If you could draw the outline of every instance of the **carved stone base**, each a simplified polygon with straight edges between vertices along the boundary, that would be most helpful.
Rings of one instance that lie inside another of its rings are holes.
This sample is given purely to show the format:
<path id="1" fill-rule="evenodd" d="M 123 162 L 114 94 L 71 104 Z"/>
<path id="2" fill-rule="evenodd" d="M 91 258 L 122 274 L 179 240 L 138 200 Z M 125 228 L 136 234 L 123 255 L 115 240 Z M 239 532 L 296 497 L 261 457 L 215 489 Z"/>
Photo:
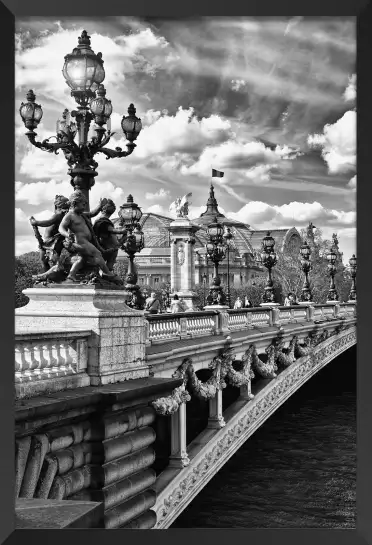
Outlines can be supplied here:
<path id="1" fill-rule="evenodd" d="M 170 457 L 168 466 L 174 468 L 183 468 L 188 466 L 190 462 L 187 452 L 182 452 L 178 455 L 175 455 Z"/>
<path id="2" fill-rule="evenodd" d="M 88 340 L 88 371 L 91 385 L 100 385 L 124 381 L 129 379 L 149 377 L 149 369 L 145 361 L 145 325 L 144 312 L 131 309 L 125 304 L 127 293 L 120 291 L 95 289 L 94 287 L 77 286 L 52 288 L 32 288 L 23 291 L 30 300 L 27 306 L 16 309 L 16 329 L 24 331 L 39 330 L 84 329 L 93 331 Z"/>
<path id="3" fill-rule="evenodd" d="M 216 418 L 211 417 L 208 419 L 207 428 L 212 429 L 219 429 L 223 428 L 226 424 L 225 420 L 224 420 L 223 416 L 219 416 L 221 417 L 214 417 Z"/>
<path id="4" fill-rule="evenodd" d="M 177 294 L 184 302 L 186 306 L 186 311 L 196 311 L 197 309 L 196 302 L 197 296 L 197 294 L 191 291 L 178 291 Z"/>

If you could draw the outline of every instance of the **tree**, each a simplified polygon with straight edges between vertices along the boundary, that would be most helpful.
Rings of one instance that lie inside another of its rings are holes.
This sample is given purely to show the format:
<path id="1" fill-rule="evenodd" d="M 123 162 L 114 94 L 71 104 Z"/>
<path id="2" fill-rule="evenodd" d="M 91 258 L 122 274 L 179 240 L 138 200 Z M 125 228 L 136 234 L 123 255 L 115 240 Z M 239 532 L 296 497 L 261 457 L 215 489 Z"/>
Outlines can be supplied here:
<path id="1" fill-rule="evenodd" d="M 314 243 L 310 244 L 312 249 L 311 260 L 312 269 L 309 274 L 310 288 L 312 293 L 314 303 L 325 303 L 328 295 L 330 280 L 328 269 L 327 253 L 333 245 L 332 241 L 323 238 L 321 229 L 316 229 L 314 233 Z M 278 261 L 273 270 L 273 276 L 281 285 L 285 295 L 289 292 L 293 292 L 299 299 L 300 297 L 304 280 L 304 274 L 301 267 L 301 257 L 297 249 L 288 248 L 285 253 L 277 251 Z M 337 261 L 337 272 L 335 278 L 336 288 L 338 292 L 340 301 L 347 300 L 350 291 L 351 283 L 350 273 L 343 264 L 340 257 Z M 306 230 L 303 229 L 301 233 L 303 239 L 306 239 Z"/>
<path id="2" fill-rule="evenodd" d="M 43 267 L 38 252 L 29 252 L 15 258 L 15 307 L 18 308 L 24 306 L 29 302 L 29 298 L 22 293 L 23 290 L 33 286 L 32 276 L 43 272 Z"/>

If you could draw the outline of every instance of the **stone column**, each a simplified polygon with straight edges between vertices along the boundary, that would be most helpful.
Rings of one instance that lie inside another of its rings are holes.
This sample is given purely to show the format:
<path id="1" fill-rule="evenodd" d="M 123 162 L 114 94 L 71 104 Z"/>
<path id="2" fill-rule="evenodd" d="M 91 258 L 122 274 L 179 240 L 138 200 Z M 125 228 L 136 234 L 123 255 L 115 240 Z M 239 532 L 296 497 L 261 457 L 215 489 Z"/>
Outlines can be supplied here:
<path id="1" fill-rule="evenodd" d="M 196 295 L 194 291 L 195 285 L 195 271 L 194 252 L 193 250 L 195 241 L 194 234 L 199 228 L 188 219 L 189 218 L 178 218 L 170 224 L 168 228 L 170 233 L 171 247 L 171 290 L 184 300 L 189 310 L 194 310 L 195 306 L 194 302 Z"/>
<path id="2" fill-rule="evenodd" d="M 186 467 L 190 462 L 187 452 L 186 433 L 186 403 L 181 403 L 177 412 L 171 415 L 171 453 L 169 461 L 169 466 L 179 468 Z"/>
<path id="3" fill-rule="evenodd" d="M 251 380 L 249 380 L 249 382 L 245 384 L 240 387 L 240 398 L 250 400 L 254 398 L 254 396 L 251 392 Z"/>
<path id="4" fill-rule="evenodd" d="M 122 290 L 102 290 L 89 286 L 76 286 L 63 287 L 56 284 L 56 287 L 40 288 L 32 288 L 23 291 L 31 299 L 26 306 L 16 309 L 16 330 L 28 332 L 47 330 L 91 330 L 91 334 L 88 340 L 88 365 L 87 372 L 90 377 L 90 384 L 95 386 L 119 382 L 130 379 L 149 377 L 149 367 L 145 361 L 146 323 L 144 312 L 131 309 L 125 304 L 126 296 Z"/>
<path id="5" fill-rule="evenodd" d="M 223 416 L 222 403 L 222 390 L 218 390 L 215 396 L 209 400 L 209 416 L 207 428 L 219 429 L 225 426 L 225 421 Z"/>

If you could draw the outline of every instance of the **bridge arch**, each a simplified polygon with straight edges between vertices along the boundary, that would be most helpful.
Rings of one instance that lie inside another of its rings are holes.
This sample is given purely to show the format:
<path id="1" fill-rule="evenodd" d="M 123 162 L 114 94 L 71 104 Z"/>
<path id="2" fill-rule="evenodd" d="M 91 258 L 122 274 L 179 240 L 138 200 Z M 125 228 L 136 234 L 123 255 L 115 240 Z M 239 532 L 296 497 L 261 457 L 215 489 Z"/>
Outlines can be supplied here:
<path id="1" fill-rule="evenodd" d="M 239 399 L 228 407 L 224 413 L 225 426 L 217 430 L 212 437 L 209 429 L 202 433 L 189 446 L 190 462 L 188 466 L 181 469 L 175 477 L 173 468 L 173 477 L 167 484 L 167 469 L 158 482 L 158 495 L 156 504 L 154 508 L 157 514 L 156 528 L 168 528 L 183 510 L 225 463 L 256 430 L 298 389 L 321 369 L 348 349 L 356 344 L 356 327 L 354 325 L 341 331 L 320 343 L 309 353 L 299 358 L 280 373 L 260 390 L 253 399 Z"/>

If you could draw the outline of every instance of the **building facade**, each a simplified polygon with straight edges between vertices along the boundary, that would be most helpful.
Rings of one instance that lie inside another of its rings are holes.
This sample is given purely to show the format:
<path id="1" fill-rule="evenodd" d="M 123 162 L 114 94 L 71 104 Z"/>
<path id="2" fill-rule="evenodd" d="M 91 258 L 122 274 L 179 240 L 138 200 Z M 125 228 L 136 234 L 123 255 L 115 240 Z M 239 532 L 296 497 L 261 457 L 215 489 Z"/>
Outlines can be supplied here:
<path id="1" fill-rule="evenodd" d="M 196 242 L 194 246 L 195 258 L 195 284 L 203 284 L 203 276 L 206 275 L 206 282 L 210 284 L 213 274 L 213 264 L 206 255 L 207 233 L 208 226 L 216 219 L 226 227 L 229 227 L 233 236 L 231 244 L 231 249 L 219 266 L 219 273 L 223 283 L 227 284 L 229 268 L 230 285 L 238 285 L 246 284 L 267 274 L 260 262 L 261 243 L 268 230 L 252 230 L 249 225 L 226 217 L 219 211 L 212 184 L 206 205 L 207 210 L 191 222 L 199 228 L 195 235 Z M 145 239 L 145 248 L 137 255 L 135 260 L 138 276 L 138 284 L 156 289 L 163 283 L 170 283 L 171 254 L 169 225 L 175 219 L 151 213 L 144 213 L 141 219 L 141 224 Z M 295 249 L 298 253 L 303 240 L 296 228 L 273 229 L 270 234 L 275 240 L 275 250 L 284 252 Z M 126 255 L 123 251 L 119 251 L 118 260 L 127 260 Z"/>

